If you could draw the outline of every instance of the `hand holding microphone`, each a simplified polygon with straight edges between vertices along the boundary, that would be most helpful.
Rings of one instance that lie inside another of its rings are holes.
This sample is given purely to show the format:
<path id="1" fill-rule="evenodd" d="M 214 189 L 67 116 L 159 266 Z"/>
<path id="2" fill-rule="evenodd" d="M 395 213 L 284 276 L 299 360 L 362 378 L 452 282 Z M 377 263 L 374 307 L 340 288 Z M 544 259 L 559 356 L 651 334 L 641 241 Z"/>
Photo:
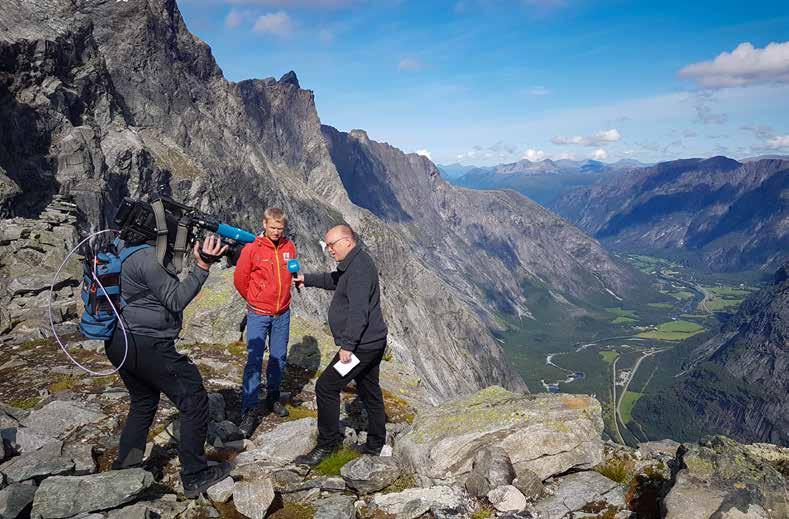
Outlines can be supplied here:
<path id="1" fill-rule="evenodd" d="M 300 294 L 300 289 L 304 282 L 304 275 L 299 273 L 300 269 L 300 264 L 297 258 L 289 260 L 287 265 L 288 269 L 292 276 L 297 290 Z"/>

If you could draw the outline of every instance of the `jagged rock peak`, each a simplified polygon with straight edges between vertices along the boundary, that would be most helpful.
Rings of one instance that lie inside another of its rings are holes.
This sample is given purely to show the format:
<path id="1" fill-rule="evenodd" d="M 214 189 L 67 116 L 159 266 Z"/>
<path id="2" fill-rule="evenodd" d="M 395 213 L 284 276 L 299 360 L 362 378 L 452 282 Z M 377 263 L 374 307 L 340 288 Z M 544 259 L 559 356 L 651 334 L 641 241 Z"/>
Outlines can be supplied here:
<path id="1" fill-rule="evenodd" d="M 349 135 L 353 138 L 360 141 L 365 143 L 369 142 L 369 137 L 366 131 L 361 129 L 353 129 L 349 131 Z"/>
<path id="2" fill-rule="evenodd" d="M 282 76 L 279 81 L 280 84 L 287 84 L 295 86 L 296 88 L 300 88 L 300 85 L 297 76 L 295 72 L 291 70 Z"/>

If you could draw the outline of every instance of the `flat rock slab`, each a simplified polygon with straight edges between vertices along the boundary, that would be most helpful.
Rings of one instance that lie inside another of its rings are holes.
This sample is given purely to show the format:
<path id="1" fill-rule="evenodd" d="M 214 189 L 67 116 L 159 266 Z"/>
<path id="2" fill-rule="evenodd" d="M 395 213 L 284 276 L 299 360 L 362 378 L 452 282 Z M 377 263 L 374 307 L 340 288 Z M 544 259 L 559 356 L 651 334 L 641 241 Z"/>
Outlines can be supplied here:
<path id="1" fill-rule="evenodd" d="M 35 485 L 21 483 L 17 483 L 0 490 L 0 518 L 5 519 L 15 519 L 21 515 L 23 511 L 32 504 L 37 488 Z"/>
<path id="2" fill-rule="evenodd" d="M 12 447 L 17 453 L 24 453 L 34 451 L 39 449 L 46 444 L 52 443 L 55 439 L 40 432 L 26 427 L 11 427 L 9 428 L 0 429 L 0 437 Z"/>
<path id="3" fill-rule="evenodd" d="M 533 509 L 547 519 L 559 519 L 570 517 L 574 512 L 578 512 L 587 505 L 593 503 L 605 503 L 617 507 L 625 507 L 623 487 L 617 483 L 594 471 L 586 471 L 573 474 L 559 479 L 558 486 L 555 490 L 553 495 L 536 503 Z"/>
<path id="4" fill-rule="evenodd" d="M 61 401 L 53 401 L 39 410 L 34 411 L 21 421 L 22 425 L 30 428 L 46 436 L 62 439 L 77 428 L 85 425 L 97 423 L 107 418 L 104 414 L 78 406 L 71 402 Z"/>
<path id="5" fill-rule="evenodd" d="M 223 503 L 227 502 L 233 495 L 234 481 L 230 476 L 209 488 L 207 492 L 208 497 L 214 502 Z"/>
<path id="6" fill-rule="evenodd" d="M 489 501 L 495 508 L 501 512 L 516 512 L 525 509 L 527 501 L 524 495 L 515 487 L 511 485 L 504 485 L 499 487 L 495 488 L 488 492 L 487 496 Z"/>
<path id="7" fill-rule="evenodd" d="M 489 446 L 498 446 L 506 451 L 516 471 L 525 468 L 534 472 L 543 480 L 573 468 L 579 469 L 590 468 L 603 461 L 603 448 L 601 438 L 603 427 L 600 402 L 587 395 L 551 394 L 516 394 L 495 386 L 436 407 L 423 410 L 417 417 L 410 432 L 398 438 L 395 454 L 402 460 L 402 464 L 418 474 L 438 483 L 453 483 L 462 477 L 461 484 L 471 470 L 474 456 L 480 449 Z"/>
<path id="8" fill-rule="evenodd" d="M 400 470 L 396 462 L 391 458 L 384 458 L 373 456 L 363 456 L 345 464 L 341 469 L 341 475 L 348 486 L 362 494 L 367 494 L 379 491 L 392 484 L 400 475 Z"/>
<path id="9" fill-rule="evenodd" d="M 789 449 L 777 447 L 768 448 L 758 445 L 743 445 L 722 436 L 704 439 L 700 444 L 691 446 L 681 457 L 682 468 L 677 474 L 675 484 L 664 500 L 666 519 L 750 518 L 757 519 L 764 517 L 789 517 L 789 503 L 786 499 L 787 480 L 778 468 L 789 466 Z"/>
<path id="10" fill-rule="evenodd" d="M 91 512 L 115 508 L 131 501 L 153 484 L 153 475 L 142 469 L 136 468 L 83 476 L 61 476 L 51 477 L 43 481 L 34 499 L 32 517 L 43 519 L 57 519 L 70 517 L 86 512 Z"/>
<path id="11" fill-rule="evenodd" d="M 0 465 L 0 470 L 9 482 L 21 482 L 32 479 L 38 479 L 51 476 L 70 473 L 74 468 L 74 463 L 72 459 L 62 455 L 62 442 L 54 441 L 34 451 L 25 453 Z"/>
<path id="12" fill-rule="evenodd" d="M 280 460 L 291 463 L 296 457 L 307 453 L 316 445 L 317 435 L 317 421 L 313 418 L 305 418 L 303 419 L 286 422 L 278 427 L 255 438 L 255 443 L 258 447 L 240 454 L 235 460 L 237 465 L 258 461 L 273 460 Z"/>
<path id="13" fill-rule="evenodd" d="M 315 517 L 323 519 L 356 519 L 355 498 L 352 496 L 334 496 L 316 501 L 314 506 L 316 510 Z"/>
<path id="14" fill-rule="evenodd" d="M 445 486 L 435 486 L 433 487 L 408 489 L 402 492 L 386 494 L 377 494 L 373 496 L 370 506 L 373 511 L 378 511 L 395 516 L 399 519 L 414 519 L 430 511 L 434 513 L 441 511 L 450 512 L 459 514 L 468 512 L 467 495 L 460 488 Z"/>
<path id="15" fill-rule="evenodd" d="M 246 481 L 235 483 L 233 491 L 233 502 L 237 511 L 251 519 L 263 519 L 266 515 L 269 508 L 274 499 L 275 495 L 272 481 L 270 477 L 266 477 L 252 481 Z"/>

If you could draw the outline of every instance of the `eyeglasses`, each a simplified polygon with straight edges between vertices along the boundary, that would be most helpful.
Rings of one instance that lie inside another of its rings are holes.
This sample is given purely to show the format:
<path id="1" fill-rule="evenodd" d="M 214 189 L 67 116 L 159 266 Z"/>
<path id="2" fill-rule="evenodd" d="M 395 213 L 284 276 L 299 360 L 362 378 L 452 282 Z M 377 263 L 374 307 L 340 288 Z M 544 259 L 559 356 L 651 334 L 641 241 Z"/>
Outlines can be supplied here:
<path id="1" fill-rule="evenodd" d="M 326 247 L 329 248 L 334 249 L 334 246 L 339 242 L 346 239 L 350 239 L 350 237 L 346 236 L 342 237 L 341 237 L 329 243 L 326 243 Z"/>

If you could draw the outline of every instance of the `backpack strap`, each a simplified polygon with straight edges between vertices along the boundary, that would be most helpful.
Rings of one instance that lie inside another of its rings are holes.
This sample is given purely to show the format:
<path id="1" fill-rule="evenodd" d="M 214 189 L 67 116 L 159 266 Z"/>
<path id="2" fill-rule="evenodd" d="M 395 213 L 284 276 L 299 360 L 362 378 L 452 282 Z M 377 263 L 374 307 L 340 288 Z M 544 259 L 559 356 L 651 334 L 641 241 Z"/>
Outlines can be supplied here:
<path id="1" fill-rule="evenodd" d="M 164 205 L 161 199 L 158 199 L 151 203 L 155 218 L 157 238 L 156 239 L 156 249 L 157 259 L 160 265 L 165 268 L 165 259 L 167 248 L 168 231 L 165 212 Z"/>

